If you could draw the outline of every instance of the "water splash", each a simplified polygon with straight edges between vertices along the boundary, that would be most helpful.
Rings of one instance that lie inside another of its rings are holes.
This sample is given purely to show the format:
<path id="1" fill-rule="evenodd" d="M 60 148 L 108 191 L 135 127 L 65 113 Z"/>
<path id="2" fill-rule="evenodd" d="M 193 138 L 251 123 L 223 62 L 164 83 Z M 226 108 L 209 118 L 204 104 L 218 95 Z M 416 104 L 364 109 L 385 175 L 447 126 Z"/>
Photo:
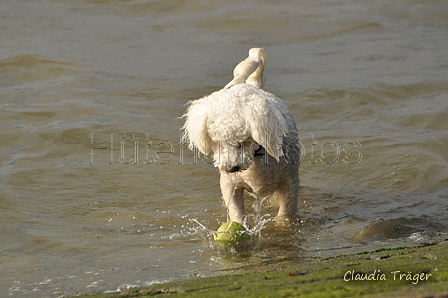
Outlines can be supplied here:
<path id="1" fill-rule="evenodd" d="M 191 233 L 199 236 L 204 243 L 206 247 L 209 247 L 214 249 L 218 248 L 215 241 L 213 236 L 218 233 L 216 230 L 209 228 L 205 225 L 197 220 L 194 218 L 189 221 L 198 225 L 190 230 Z M 261 233 L 263 229 L 268 222 L 272 221 L 268 214 L 263 216 L 255 216 L 259 219 L 252 228 L 246 228 L 249 235 L 249 242 L 245 243 L 244 248 L 252 248 L 258 245 L 260 240 L 262 238 Z M 236 252 L 234 248 L 230 248 L 230 252 Z"/>

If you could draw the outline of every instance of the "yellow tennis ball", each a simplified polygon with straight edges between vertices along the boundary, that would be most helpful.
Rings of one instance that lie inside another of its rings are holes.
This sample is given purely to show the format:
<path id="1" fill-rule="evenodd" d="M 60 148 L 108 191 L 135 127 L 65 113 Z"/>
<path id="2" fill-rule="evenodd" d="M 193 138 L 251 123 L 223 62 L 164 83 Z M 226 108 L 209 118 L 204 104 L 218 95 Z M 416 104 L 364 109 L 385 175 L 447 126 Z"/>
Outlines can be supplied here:
<path id="1" fill-rule="evenodd" d="M 249 235 L 245 227 L 241 224 L 237 222 L 232 221 L 228 221 L 220 226 L 217 231 L 214 235 L 214 239 L 218 242 L 218 245 L 227 247 L 232 246 L 238 246 L 243 244 L 249 239 Z"/>

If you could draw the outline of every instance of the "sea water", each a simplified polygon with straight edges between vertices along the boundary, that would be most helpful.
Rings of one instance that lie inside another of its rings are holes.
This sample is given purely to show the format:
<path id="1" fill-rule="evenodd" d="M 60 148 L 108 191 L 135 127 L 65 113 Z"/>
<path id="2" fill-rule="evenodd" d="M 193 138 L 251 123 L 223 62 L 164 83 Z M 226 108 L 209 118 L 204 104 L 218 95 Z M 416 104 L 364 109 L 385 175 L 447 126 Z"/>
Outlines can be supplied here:
<path id="1" fill-rule="evenodd" d="M 392 3 L 373 1 L 230 1 L 222 2 L 173 0 L 147 1 L 24 0 L 3 2 L 0 6 L 0 234 L 0 288 L 7 297 L 56 297 L 92 292 L 114 292 L 130 287 L 218 274 L 281 259 L 302 260 L 399 245 L 411 245 L 446 239 L 448 198 L 448 37 L 447 1 L 398 1 Z M 276 206 L 266 200 L 258 210 L 253 209 L 254 200 L 248 197 L 246 203 L 256 240 L 247 251 L 223 252 L 213 246 L 212 233 L 227 220 L 227 212 L 220 195 L 219 174 L 209 157 L 197 156 L 182 143 L 179 132 L 186 103 L 220 89 L 231 80 L 234 66 L 246 57 L 250 47 L 263 47 L 267 54 L 265 90 L 273 93 L 285 101 L 297 121 L 303 157 L 300 168 L 299 225 L 283 230 L 275 224 Z"/>

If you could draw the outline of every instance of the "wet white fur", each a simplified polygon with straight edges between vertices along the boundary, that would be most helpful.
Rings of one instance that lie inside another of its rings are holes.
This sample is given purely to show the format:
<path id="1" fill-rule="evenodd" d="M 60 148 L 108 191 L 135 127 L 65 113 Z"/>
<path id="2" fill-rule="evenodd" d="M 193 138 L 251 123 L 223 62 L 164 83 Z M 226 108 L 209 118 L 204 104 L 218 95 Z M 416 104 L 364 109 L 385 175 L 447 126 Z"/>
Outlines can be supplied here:
<path id="1" fill-rule="evenodd" d="M 277 194 L 279 202 L 278 218 L 294 218 L 297 214 L 297 198 L 299 186 L 299 175 L 300 149 L 295 121 L 288 108 L 284 102 L 272 94 L 261 89 L 266 58 L 263 49 L 254 48 L 249 51 L 249 57 L 236 66 L 234 73 L 234 79 L 224 88 L 198 100 L 192 101 L 184 116 L 186 120 L 183 128 L 185 140 L 189 142 L 190 148 L 196 147 L 201 154 L 208 155 L 212 150 L 216 168 L 221 170 L 220 181 L 221 190 L 225 204 L 228 208 L 230 219 L 241 223 L 245 222 L 244 190 L 261 199 Z M 235 172 L 231 171 L 236 167 L 240 169 Z M 264 149 L 258 150 L 260 144 Z"/>

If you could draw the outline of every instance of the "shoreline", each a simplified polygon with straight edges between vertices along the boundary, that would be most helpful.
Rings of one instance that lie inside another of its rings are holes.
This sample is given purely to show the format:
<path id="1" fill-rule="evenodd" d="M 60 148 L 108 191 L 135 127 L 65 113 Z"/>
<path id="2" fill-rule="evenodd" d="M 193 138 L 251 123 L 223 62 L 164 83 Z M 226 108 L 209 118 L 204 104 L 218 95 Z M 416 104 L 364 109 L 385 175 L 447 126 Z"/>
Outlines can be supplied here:
<path id="1" fill-rule="evenodd" d="M 129 289 L 119 293 L 95 294 L 86 294 L 75 297 L 94 298 L 114 298 L 151 296 L 164 297 L 275 297 L 412 297 L 425 298 L 434 297 L 441 298 L 448 297 L 448 239 L 435 243 L 428 243 L 417 246 L 410 246 L 380 249 L 353 254 L 322 258 L 292 264 L 286 260 L 261 264 L 254 267 L 246 273 L 228 273 L 216 276 L 177 281 L 140 288 Z"/>

